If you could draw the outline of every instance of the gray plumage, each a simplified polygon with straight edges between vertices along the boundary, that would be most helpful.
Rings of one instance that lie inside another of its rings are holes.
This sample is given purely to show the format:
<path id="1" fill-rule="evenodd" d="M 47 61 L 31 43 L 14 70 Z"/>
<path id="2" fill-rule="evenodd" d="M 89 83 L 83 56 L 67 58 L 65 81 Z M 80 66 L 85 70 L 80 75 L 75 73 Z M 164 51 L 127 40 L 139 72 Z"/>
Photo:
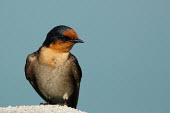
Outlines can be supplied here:
<path id="1" fill-rule="evenodd" d="M 70 53 L 68 53 L 68 57 L 65 58 L 63 62 L 59 65 L 57 65 L 57 60 L 55 63 L 54 67 L 52 67 L 45 63 L 42 63 L 38 60 L 40 60 L 40 55 L 41 55 L 39 51 L 29 54 L 26 61 L 25 72 L 26 77 L 37 92 L 47 103 L 51 104 L 55 104 L 66 105 L 70 107 L 76 108 L 78 99 L 80 84 L 81 79 L 82 75 L 81 69 L 75 56 L 74 56 Z M 54 59 L 53 59 L 54 61 L 56 60 Z"/>

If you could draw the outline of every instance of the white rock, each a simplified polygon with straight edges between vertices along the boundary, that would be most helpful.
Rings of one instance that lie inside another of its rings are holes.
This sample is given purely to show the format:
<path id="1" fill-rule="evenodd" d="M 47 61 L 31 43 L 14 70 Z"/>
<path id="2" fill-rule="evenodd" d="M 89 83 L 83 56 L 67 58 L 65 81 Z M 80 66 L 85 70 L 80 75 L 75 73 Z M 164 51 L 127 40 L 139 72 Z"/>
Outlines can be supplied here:
<path id="1" fill-rule="evenodd" d="M 8 107 L 0 107 L 0 113 L 85 113 L 87 112 L 83 112 L 79 110 L 65 106 L 53 105 L 38 105 L 36 106 L 18 106 L 14 107 L 10 106 Z"/>

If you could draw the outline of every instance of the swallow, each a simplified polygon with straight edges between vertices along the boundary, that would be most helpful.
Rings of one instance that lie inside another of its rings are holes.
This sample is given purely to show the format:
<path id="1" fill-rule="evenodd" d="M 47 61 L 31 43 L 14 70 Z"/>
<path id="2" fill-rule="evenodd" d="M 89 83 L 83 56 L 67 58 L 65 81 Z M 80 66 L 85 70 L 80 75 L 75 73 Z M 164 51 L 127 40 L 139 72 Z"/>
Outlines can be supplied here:
<path id="1" fill-rule="evenodd" d="M 47 35 L 45 40 L 42 45 L 37 51 L 32 53 L 27 56 L 25 68 L 25 74 L 26 78 L 30 83 L 37 93 L 49 104 L 55 105 L 56 104 L 61 105 L 65 105 L 69 107 L 76 108 L 78 100 L 80 85 L 82 74 L 82 72 L 77 59 L 74 55 L 70 53 L 70 51 L 75 44 L 78 43 L 84 43 L 83 40 L 79 39 L 77 33 L 71 28 L 67 26 L 61 25 L 54 27 Z"/>

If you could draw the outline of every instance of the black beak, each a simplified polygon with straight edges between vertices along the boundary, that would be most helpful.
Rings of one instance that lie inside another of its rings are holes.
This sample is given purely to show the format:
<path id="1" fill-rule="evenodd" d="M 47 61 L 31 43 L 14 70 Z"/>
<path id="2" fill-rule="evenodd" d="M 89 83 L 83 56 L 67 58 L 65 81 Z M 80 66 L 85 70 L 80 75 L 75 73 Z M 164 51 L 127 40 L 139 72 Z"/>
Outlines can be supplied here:
<path id="1" fill-rule="evenodd" d="M 78 38 L 74 40 L 69 40 L 69 42 L 76 43 L 84 43 L 84 41 Z"/>

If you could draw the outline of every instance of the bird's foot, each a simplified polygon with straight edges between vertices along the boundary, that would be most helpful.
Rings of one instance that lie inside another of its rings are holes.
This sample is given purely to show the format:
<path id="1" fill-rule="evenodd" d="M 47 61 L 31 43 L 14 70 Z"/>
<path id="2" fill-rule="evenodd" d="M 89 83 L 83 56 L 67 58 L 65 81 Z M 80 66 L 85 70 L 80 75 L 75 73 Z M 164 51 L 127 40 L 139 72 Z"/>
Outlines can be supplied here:
<path id="1" fill-rule="evenodd" d="M 48 103 L 40 103 L 40 105 L 51 105 Z"/>

